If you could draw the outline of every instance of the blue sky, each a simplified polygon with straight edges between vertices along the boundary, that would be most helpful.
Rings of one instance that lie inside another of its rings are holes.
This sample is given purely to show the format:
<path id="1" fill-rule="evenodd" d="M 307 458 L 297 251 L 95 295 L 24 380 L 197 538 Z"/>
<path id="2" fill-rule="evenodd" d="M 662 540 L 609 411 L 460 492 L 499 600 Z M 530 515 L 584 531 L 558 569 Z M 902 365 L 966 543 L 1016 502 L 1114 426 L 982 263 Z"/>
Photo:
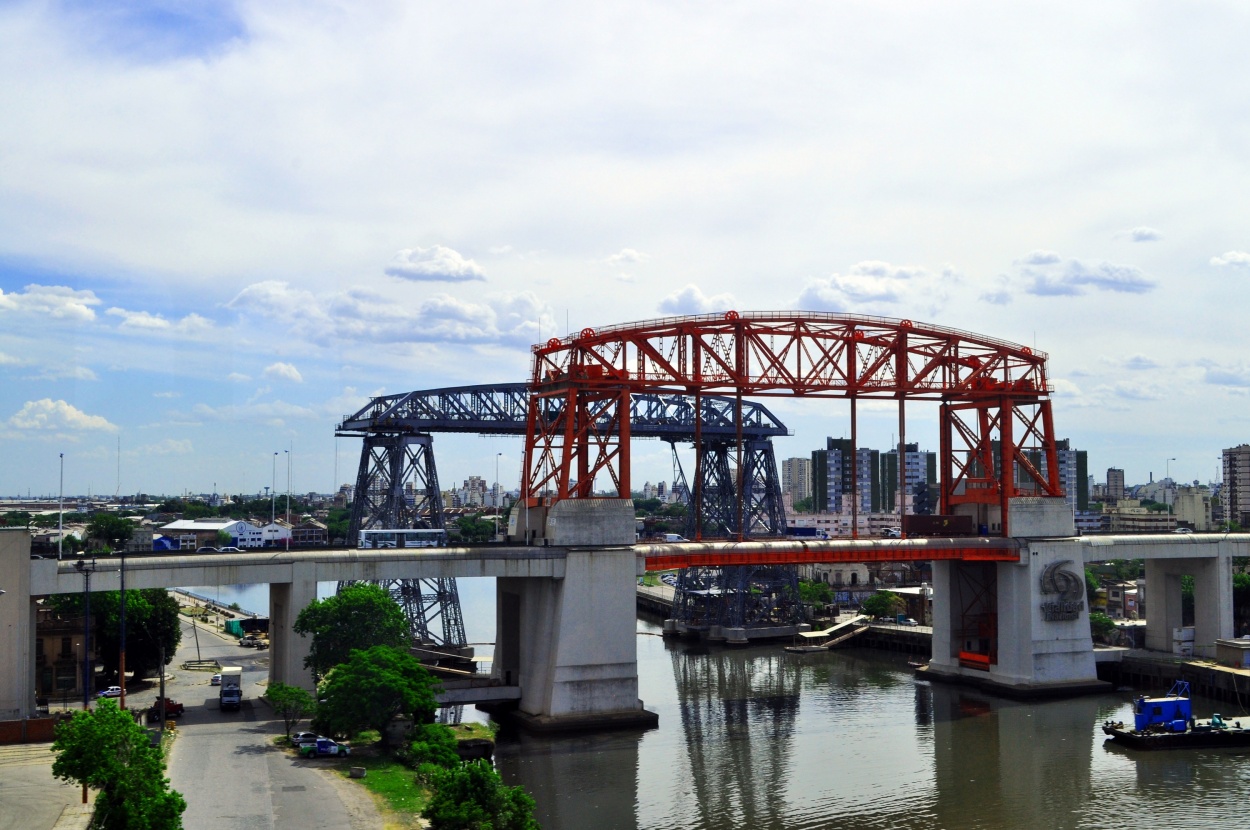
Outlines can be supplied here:
<path id="1" fill-rule="evenodd" d="M 1240 298 L 1249 273 L 1247 8 L 1237 3 L 980 3 L 460 4 L 0 2 L 0 13 L 0 479 L 0 494 L 57 492 L 58 453 L 65 452 L 67 493 L 257 491 L 274 480 L 272 452 L 292 449 L 294 489 L 324 491 L 354 478 L 358 444 L 332 436 L 335 422 L 377 393 L 525 379 L 529 344 L 575 329 L 699 311 L 805 309 L 912 318 L 1015 340 L 1050 353 L 1057 431 L 1090 452 L 1091 471 L 1123 466 L 1128 480 L 1213 478 L 1221 449 L 1250 440 L 1244 413 L 1250 378 Z M 498 451 L 505 486 L 519 480 L 520 441 L 439 437 L 437 455 L 444 484 L 492 473 Z M 797 435 L 776 445 L 779 456 L 802 455 L 847 430 L 843 405 L 769 401 Z M 635 447 L 635 483 L 672 478 L 666 444 Z M 885 447 L 897 427 L 893 410 L 865 408 L 861 441 Z M 909 437 L 936 449 L 936 413 L 919 404 L 909 411 Z"/>

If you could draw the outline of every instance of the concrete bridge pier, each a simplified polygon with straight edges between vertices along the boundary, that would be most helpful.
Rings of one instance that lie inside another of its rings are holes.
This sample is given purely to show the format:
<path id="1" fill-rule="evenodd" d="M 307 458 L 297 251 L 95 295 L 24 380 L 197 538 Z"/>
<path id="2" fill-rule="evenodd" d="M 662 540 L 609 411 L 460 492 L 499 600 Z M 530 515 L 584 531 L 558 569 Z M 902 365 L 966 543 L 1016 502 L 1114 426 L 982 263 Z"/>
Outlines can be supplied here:
<path id="1" fill-rule="evenodd" d="M 1202 557 L 1178 555 L 1145 559 L 1146 608 L 1147 618 L 1145 647 L 1152 651 L 1173 652 L 1174 631 L 1182 627 L 1182 593 L 1181 578 L 1187 574 L 1194 579 L 1194 629 L 1193 656 L 1215 658 L 1215 640 L 1233 638 L 1232 554 L 1222 542 L 1215 556 L 1193 544 L 1182 544 L 1178 542 L 1168 546 L 1171 552 L 1183 554 L 1191 549 Z"/>
<path id="2" fill-rule="evenodd" d="M 1029 540 L 1021 549 L 1020 562 L 934 562 L 934 616 L 933 653 L 927 672 L 930 677 L 988 687 L 1006 694 L 1029 697 L 1103 690 L 1110 685 L 1097 679 L 1085 592 L 1083 547 L 1074 534 L 1072 514 L 1062 498 L 1013 498 L 1010 507 L 1012 536 Z"/>
<path id="3" fill-rule="evenodd" d="M 10 720 L 28 716 L 35 711 L 35 637 L 36 605 L 31 595 L 30 552 L 30 535 L 25 528 L 0 529 L 0 589 L 6 593 L 0 596 L 0 655 L 4 656 L 4 668 L 0 670 L 0 720 Z"/>
<path id="4" fill-rule="evenodd" d="M 535 523 L 525 535 L 542 545 L 565 547 L 567 551 L 563 578 L 498 578 L 497 583 L 497 634 L 492 673 L 506 685 L 520 685 L 521 697 L 515 715 L 522 725 L 537 731 L 657 726 L 658 716 L 645 710 L 638 694 L 635 588 L 641 565 L 632 548 L 635 521 L 632 503 L 629 499 L 564 500 L 527 517 Z"/>
<path id="5" fill-rule="evenodd" d="M 305 667 L 304 662 L 310 651 L 311 640 L 294 632 L 293 627 L 298 614 L 317 598 L 316 565 L 292 565 L 290 582 L 270 582 L 270 682 L 281 682 L 315 692 L 315 684 L 311 670 Z"/>

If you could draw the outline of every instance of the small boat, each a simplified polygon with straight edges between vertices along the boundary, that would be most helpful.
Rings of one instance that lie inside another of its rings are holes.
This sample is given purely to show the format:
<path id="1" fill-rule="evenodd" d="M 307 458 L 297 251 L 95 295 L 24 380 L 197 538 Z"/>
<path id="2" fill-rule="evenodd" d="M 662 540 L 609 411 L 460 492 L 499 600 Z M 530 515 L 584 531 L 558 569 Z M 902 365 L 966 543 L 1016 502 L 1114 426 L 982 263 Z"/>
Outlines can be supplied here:
<path id="1" fill-rule="evenodd" d="M 1243 729 L 1239 721 L 1228 723 L 1217 713 L 1209 720 L 1196 720 L 1192 715 L 1189 682 L 1177 680 L 1166 696 L 1150 698 L 1140 695 L 1134 702 L 1134 723 L 1131 729 L 1122 722 L 1105 721 L 1102 728 L 1111 741 L 1129 748 L 1144 750 L 1243 747 L 1250 746 L 1250 729 Z"/>

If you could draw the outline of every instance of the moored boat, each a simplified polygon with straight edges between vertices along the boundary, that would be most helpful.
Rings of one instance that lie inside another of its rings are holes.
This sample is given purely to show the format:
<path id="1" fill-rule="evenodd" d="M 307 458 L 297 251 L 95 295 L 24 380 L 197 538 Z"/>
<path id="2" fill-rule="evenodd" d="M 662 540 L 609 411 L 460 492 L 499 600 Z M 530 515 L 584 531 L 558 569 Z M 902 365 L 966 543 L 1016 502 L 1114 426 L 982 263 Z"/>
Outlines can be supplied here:
<path id="1" fill-rule="evenodd" d="M 1105 721 L 1102 728 L 1110 740 L 1130 748 L 1146 750 L 1238 747 L 1250 747 L 1250 729 L 1243 729 L 1239 721 L 1228 723 L 1217 713 L 1208 720 L 1193 719 L 1189 684 L 1185 681 L 1176 681 L 1166 696 L 1151 698 L 1140 695 L 1134 702 L 1134 723 L 1131 729 L 1122 722 Z"/>

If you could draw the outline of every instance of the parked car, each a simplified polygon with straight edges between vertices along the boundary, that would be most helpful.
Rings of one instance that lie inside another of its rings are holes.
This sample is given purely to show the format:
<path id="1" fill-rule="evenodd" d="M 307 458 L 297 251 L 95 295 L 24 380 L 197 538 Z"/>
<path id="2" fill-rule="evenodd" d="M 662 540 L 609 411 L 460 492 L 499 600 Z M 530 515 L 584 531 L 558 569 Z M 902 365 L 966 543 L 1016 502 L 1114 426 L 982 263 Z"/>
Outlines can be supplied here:
<path id="1" fill-rule="evenodd" d="M 897 624 L 905 626 L 918 626 L 919 624 L 915 619 L 908 617 L 897 620 Z"/>
<path id="2" fill-rule="evenodd" d="M 242 647 L 256 647 L 258 644 L 258 640 L 253 636 L 248 635 L 241 637 L 238 644 Z"/>
<path id="3" fill-rule="evenodd" d="M 182 716 L 185 711 L 184 704 L 165 697 L 165 714 L 166 718 L 170 718 Z M 157 698 L 153 705 L 148 709 L 148 720 L 158 720 L 161 713 L 161 699 Z"/>
<path id="4" fill-rule="evenodd" d="M 901 527 L 891 527 L 883 530 L 882 533 L 882 538 L 901 538 Z"/>
<path id="5" fill-rule="evenodd" d="M 1183 534 L 1190 534 L 1194 532 L 1191 528 L 1183 527 L 1177 527 L 1171 531 L 1172 533 Z"/>
<path id="6" fill-rule="evenodd" d="M 316 740 L 323 737 L 314 732 L 302 731 L 293 734 L 290 739 L 292 744 L 298 746 L 309 743 L 315 743 Z"/>
<path id="7" fill-rule="evenodd" d="M 97 693 L 97 698 L 109 698 L 120 697 L 122 693 L 120 686 L 111 686 Z"/>
<path id="8" fill-rule="evenodd" d="M 226 546 L 228 547 L 222 547 L 218 549 L 218 552 L 244 552 L 240 547 Z"/>
<path id="9" fill-rule="evenodd" d="M 316 757 L 345 756 L 350 755 L 350 748 L 327 738 L 319 737 L 312 741 L 299 745 L 299 754 L 309 758 Z"/>
<path id="10" fill-rule="evenodd" d="M 210 546 L 202 546 L 197 549 L 196 553 L 217 552 L 218 548 Z"/>
<path id="11" fill-rule="evenodd" d="M 221 674 L 217 673 L 212 676 L 210 683 L 213 686 L 219 686 L 221 683 Z"/>

